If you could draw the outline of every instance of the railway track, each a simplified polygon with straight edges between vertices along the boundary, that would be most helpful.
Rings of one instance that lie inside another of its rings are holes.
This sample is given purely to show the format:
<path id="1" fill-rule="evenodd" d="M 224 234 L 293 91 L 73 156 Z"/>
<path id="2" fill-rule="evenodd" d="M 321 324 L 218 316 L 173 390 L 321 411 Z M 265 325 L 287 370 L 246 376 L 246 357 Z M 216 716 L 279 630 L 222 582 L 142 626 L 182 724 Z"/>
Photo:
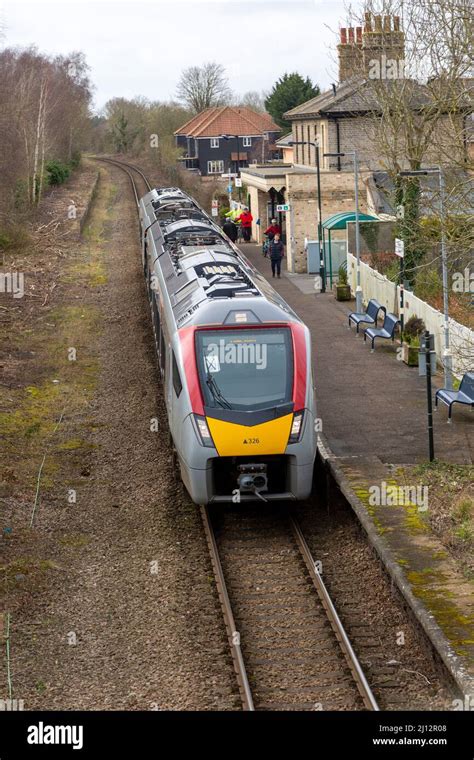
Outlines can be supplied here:
<path id="1" fill-rule="evenodd" d="M 263 514 L 261 508 L 252 513 L 247 511 L 241 514 L 223 510 L 213 514 L 207 507 L 201 506 L 201 513 L 244 710 L 379 710 L 378 706 L 318 570 L 299 525 L 287 511 Z"/>
<path id="2" fill-rule="evenodd" d="M 370 577 L 362 543 L 354 547 L 353 517 L 338 518 L 338 530 L 343 531 L 335 540 L 328 525 L 318 516 L 318 530 L 314 531 L 314 521 L 310 520 L 303 535 L 301 526 L 288 511 L 270 512 L 260 504 L 255 510 L 212 510 L 201 506 L 201 513 L 222 608 L 243 710 L 348 710 L 409 709 L 414 705 L 419 709 L 445 709 L 444 698 L 432 673 L 429 681 L 423 673 L 431 671 L 424 654 L 419 650 L 400 674 L 397 651 L 394 655 L 389 622 L 380 619 L 380 599 L 376 598 L 376 608 L 366 615 L 367 588 L 354 579 L 354 550 L 361 559 L 361 574 Z M 128 175 L 137 207 L 140 197 L 152 187 L 145 174 L 132 164 L 119 160 L 101 157 L 96 159 L 116 166 Z M 324 557 L 326 587 L 312 556 Z M 365 672 L 375 693 L 375 698 L 357 658 L 363 662 Z M 344 625 L 340 619 L 332 599 L 336 600 Z M 407 622 L 397 624 L 397 629 L 410 627 Z M 410 652 L 416 648 L 411 641 Z M 394 607 L 392 617 L 398 614 Z"/>
<path id="3" fill-rule="evenodd" d="M 94 160 L 105 162 L 116 166 L 124 171 L 128 175 L 131 185 L 136 205 L 138 210 L 140 197 L 152 189 L 152 187 L 144 173 L 135 166 L 127 162 L 121 161 L 114 159 L 102 157 L 94 157 Z M 137 174 L 140 178 L 140 181 L 145 188 L 143 191 L 139 191 L 135 177 Z"/>

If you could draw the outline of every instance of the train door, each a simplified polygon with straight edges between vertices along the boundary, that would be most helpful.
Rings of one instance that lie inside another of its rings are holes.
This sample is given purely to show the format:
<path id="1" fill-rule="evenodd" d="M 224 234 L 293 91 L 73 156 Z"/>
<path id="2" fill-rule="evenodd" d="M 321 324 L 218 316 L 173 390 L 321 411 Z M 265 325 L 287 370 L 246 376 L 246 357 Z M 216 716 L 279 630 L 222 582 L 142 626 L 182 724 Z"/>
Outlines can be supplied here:
<path id="1" fill-rule="evenodd" d="M 158 303 L 157 298 L 157 293 L 153 291 L 151 293 L 152 318 L 155 348 L 157 356 L 159 356 L 160 344 L 160 319 Z"/>
<path id="2" fill-rule="evenodd" d="M 182 402 L 183 398 L 181 394 L 183 389 L 181 374 L 176 357 L 175 349 L 171 349 L 170 354 L 169 370 L 170 382 L 170 428 L 172 435 L 175 448 L 179 451 L 181 448 L 181 440 L 182 420 L 183 416 L 182 409 Z"/>

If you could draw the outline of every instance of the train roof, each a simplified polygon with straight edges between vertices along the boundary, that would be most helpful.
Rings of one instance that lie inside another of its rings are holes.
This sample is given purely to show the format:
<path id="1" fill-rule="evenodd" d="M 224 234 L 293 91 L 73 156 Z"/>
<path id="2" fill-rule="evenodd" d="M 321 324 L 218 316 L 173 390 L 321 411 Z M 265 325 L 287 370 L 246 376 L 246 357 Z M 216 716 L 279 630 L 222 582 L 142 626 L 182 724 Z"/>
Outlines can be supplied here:
<path id="1" fill-rule="evenodd" d="M 208 215 L 185 193 L 175 188 L 166 188 L 159 190 L 153 190 L 141 199 L 141 221 L 154 245 L 155 251 L 154 265 L 159 265 L 175 320 L 177 329 L 190 325 L 231 324 L 300 321 L 297 316 L 260 273 L 228 239 Z M 161 205 L 157 200 L 172 197 L 176 205 L 166 212 L 160 209 Z M 187 206 L 191 201 L 193 215 L 182 217 L 183 208 L 180 201 Z"/>

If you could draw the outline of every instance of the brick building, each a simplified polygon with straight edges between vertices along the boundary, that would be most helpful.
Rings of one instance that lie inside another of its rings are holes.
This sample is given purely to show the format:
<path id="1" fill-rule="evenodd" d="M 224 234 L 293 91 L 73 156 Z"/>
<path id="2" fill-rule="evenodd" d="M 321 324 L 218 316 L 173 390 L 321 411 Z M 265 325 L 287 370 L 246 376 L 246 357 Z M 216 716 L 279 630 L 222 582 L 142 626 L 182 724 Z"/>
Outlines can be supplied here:
<path id="1" fill-rule="evenodd" d="M 396 78 L 375 82 L 371 75 L 375 65 L 386 65 L 391 62 L 397 76 L 403 64 L 404 50 L 404 37 L 398 17 L 384 17 L 365 14 L 365 26 L 341 30 L 338 48 L 339 68 L 339 83 L 327 91 L 287 112 L 285 116 L 291 125 L 292 137 L 293 157 L 291 166 L 253 166 L 242 173 L 243 181 L 248 185 L 254 219 L 260 218 L 260 225 L 254 227 L 254 236 L 258 241 L 270 215 L 275 215 L 276 203 L 289 203 L 291 211 L 280 218 L 286 233 L 289 271 L 306 272 L 305 238 L 317 239 L 318 214 L 316 172 L 316 147 L 310 143 L 319 144 L 321 178 L 322 221 L 335 213 L 354 210 L 354 177 L 352 157 L 324 157 L 323 153 L 345 153 L 356 150 L 359 161 L 359 209 L 381 218 L 389 218 L 394 213 L 386 189 L 386 159 L 377 150 L 376 131 L 378 127 L 377 117 L 380 112 L 380 86 L 396 98 L 398 83 Z M 459 112 L 459 128 L 453 128 L 452 114 L 445 118 L 440 114 L 436 128 L 438 146 L 444 138 L 450 156 L 458 149 L 460 161 L 467 149 L 466 143 L 456 138 L 463 134 L 462 125 L 467 113 Z M 430 94 L 424 86 L 412 80 L 403 80 L 410 95 L 409 107 L 415 112 L 430 103 Z M 424 161 L 434 160 L 427 150 Z M 401 159 L 401 166 L 409 166 Z"/>

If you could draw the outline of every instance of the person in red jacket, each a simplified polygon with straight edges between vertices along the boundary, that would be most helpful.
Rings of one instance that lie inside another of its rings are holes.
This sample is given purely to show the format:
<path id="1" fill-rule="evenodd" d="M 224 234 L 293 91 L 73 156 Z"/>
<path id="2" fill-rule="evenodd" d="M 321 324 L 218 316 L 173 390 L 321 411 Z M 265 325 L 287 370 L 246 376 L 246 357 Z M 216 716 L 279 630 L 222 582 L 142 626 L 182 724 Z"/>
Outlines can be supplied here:
<path id="1" fill-rule="evenodd" d="M 239 218 L 241 225 L 243 236 L 245 241 L 249 242 L 251 238 L 251 228 L 253 219 L 252 215 L 247 207 L 245 207 Z"/>
<path id="2" fill-rule="evenodd" d="M 273 240 L 274 236 L 277 234 L 281 235 L 281 228 L 279 224 L 278 225 L 276 219 L 272 219 L 271 221 L 271 225 L 266 229 L 264 234 L 267 235 L 270 241 Z"/>

